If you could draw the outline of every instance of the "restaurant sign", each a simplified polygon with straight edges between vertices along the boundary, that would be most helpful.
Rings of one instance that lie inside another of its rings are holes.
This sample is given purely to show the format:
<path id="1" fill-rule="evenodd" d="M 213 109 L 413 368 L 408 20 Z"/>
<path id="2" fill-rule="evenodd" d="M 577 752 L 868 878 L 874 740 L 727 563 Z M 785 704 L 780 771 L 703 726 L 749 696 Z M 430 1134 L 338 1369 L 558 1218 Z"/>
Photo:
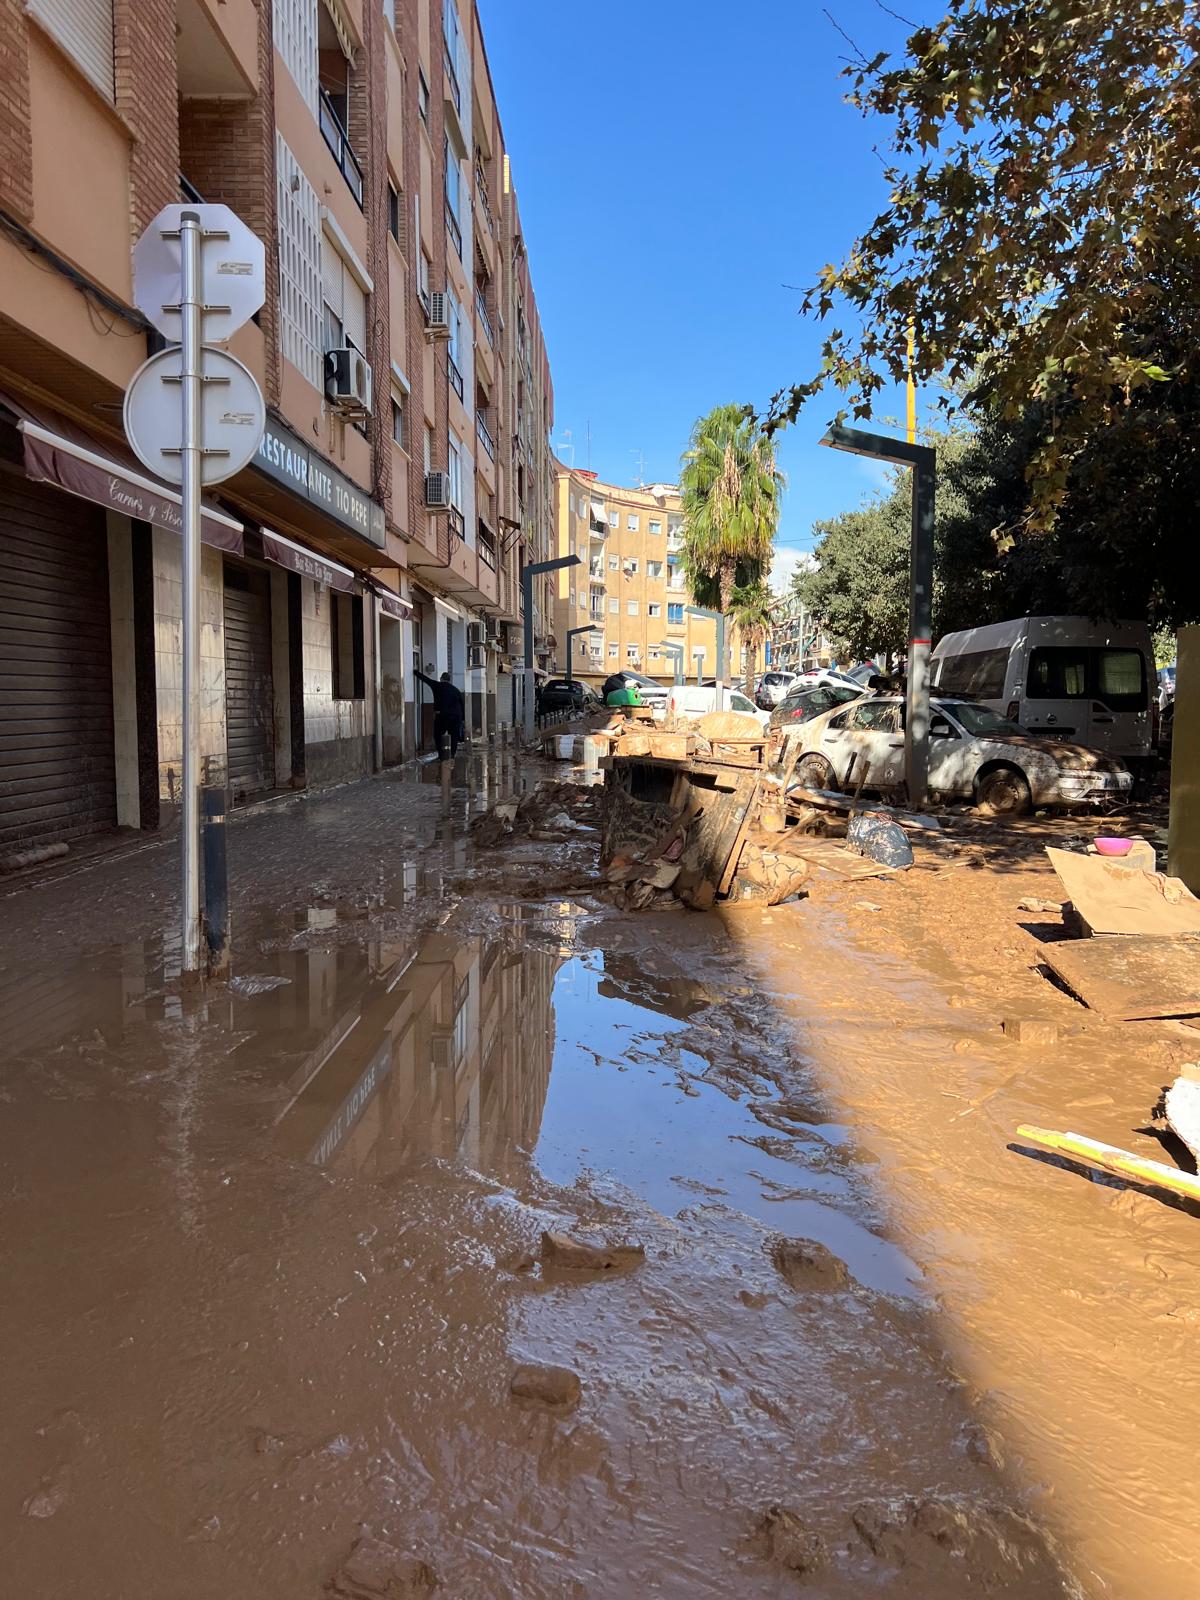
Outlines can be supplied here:
<path id="1" fill-rule="evenodd" d="M 255 461 L 260 470 L 359 535 L 364 541 L 380 549 L 385 548 L 385 515 L 382 508 L 289 429 L 274 419 L 268 419 Z"/>

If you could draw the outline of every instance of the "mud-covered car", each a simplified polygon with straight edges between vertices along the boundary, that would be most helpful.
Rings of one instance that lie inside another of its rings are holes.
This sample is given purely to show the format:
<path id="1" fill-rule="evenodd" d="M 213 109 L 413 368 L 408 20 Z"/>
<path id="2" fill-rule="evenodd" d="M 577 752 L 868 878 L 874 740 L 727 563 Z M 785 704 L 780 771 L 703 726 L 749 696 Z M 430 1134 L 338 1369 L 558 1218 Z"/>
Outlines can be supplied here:
<path id="1" fill-rule="evenodd" d="M 773 711 L 796 683 L 796 674 L 783 670 L 772 670 L 765 673 L 758 682 L 754 696 L 755 704 L 762 710 Z"/>
<path id="2" fill-rule="evenodd" d="M 768 725 L 770 729 L 783 728 L 789 732 L 798 729 L 800 725 L 827 711 L 832 711 L 860 697 L 861 691 L 848 686 L 826 685 L 811 687 L 795 684 L 772 712 Z"/>
<path id="3" fill-rule="evenodd" d="M 940 697 L 931 701 L 929 740 L 929 788 L 944 797 L 971 799 L 990 814 L 1019 814 L 1034 806 L 1067 806 L 1127 799 L 1134 783 L 1130 771 L 1116 758 L 1100 750 L 1030 736 L 986 705 L 968 701 Z M 902 783 L 904 768 L 904 700 L 899 695 L 872 695 L 803 723 L 800 732 L 801 753 L 795 769 L 796 780 L 808 787 L 834 789 L 851 780 L 856 786 L 865 772 L 867 789 L 888 789 Z"/>

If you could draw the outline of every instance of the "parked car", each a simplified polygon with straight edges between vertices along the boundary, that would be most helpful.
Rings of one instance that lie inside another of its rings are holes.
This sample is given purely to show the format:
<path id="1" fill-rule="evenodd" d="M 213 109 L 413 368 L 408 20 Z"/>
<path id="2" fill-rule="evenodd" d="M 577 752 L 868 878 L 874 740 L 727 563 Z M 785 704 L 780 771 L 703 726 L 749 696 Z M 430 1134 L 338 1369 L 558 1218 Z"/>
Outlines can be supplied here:
<path id="1" fill-rule="evenodd" d="M 770 714 L 759 708 L 741 691 L 729 686 L 718 687 L 712 685 L 676 685 L 669 690 L 668 709 L 677 715 L 687 717 L 701 717 L 719 709 L 738 712 L 753 717 L 763 728 L 767 726 Z"/>
<path id="2" fill-rule="evenodd" d="M 860 682 L 835 667 L 821 667 L 800 674 L 797 680 L 798 685 L 808 688 L 830 685 L 846 687 L 860 694 L 865 687 L 865 683 Z"/>
<path id="3" fill-rule="evenodd" d="M 931 658 L 931 688 L 944 694 L 984 703 L 1029 733 L 1102 749 L 1129 761 L 1149 757 L 1152 746 L 1151 688 L 1155 671 L 1151 637 L 1145 622 L 1095 622 L 1083 617 L 1053 616 L 1018 619 L 946 635 L 938 641 Z"/>
<path id="4" fill-rule="evenodd" d="M 939 697 L 931 701 L 929 752 L 929 790 L 947 797 L 972 799 L 989 813 L 1018 815 L 1033 806 L 1064 806 L 1127 798 L 1132 788 L 1132 775 L 1120 760 L 1098 749 L 1032 737 L 983 703 Z M 801 755 L 796 767 L 796 779 L 807 787 L 834 788 L 861 779 L 865 763 L 868 789 L 888 789 L 902 782 L 904 763 L 904 697 L 876 694 L 814 718 L 801 726 Z"/>
<path id="5" fill-rule="evenodd" d="M 543 682 L 538 700 L 538 709 L 541 714 L 575 713 L 582 711 L 595 700 L 594 693 L 578 679 L 550 678 Z"/>
<path id="6" fill-rule="evenodd" d="M 791 730 L 825 712 L 835 710 L 851 701 L 861 697 L 861 690 L 838 684 L 810 687 L 796 684 L 770 715 L 769 727 Z"/>
<path id="7" fill-rule="evenodd" d="M 625 688 L 637 683 L 643 703 L 655 709 L 665 709 L 668 697 L 668 688 L 654 679 L 635 670 L 619 670 L 612 673 L 605 680 L 605 685 L 612 687 L 618 679 Z"/>
<path id="8" fill-rule="evenodd" d="M 759 681 L 754 698 L 758 707 L 769 712 L 775 709 L 796 681 L 796 674 L 789 671 L 775 670 L 766 672 Z"/>

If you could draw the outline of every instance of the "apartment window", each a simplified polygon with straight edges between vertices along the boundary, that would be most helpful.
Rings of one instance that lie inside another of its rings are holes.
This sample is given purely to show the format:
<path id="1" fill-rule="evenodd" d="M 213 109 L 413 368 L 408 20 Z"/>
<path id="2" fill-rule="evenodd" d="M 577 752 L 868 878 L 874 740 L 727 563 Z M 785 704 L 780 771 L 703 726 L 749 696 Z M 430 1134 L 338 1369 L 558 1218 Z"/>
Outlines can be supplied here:
<path id="1" fill-rule="evenodd" d="M 406 241 L 404 237 L 404 225 L 406 217 L 401 193 L 395 184 L 388 180 L 388 230 L 402 251 L 406 249 Z"/>
<path id="2" fill-rule="evenodd" d="M 684 608 L 682 604 L 669 603 L 667 610 L 667 619 L 669 624 L 682 624 L 684 620 Z"/>
<path id="3" fill-rule="evenodd" d="M 572 516 L 577 516 L 577 506 L 575 497 L 572 493 L 569 497 L 570 512 Z"/>
<path id="4" fill-rule="evenodd" d="M 576 591 L 573 587 L 569 593 L 569 603 L 572 608 L 576 607 L 577 600 Z"/>
<path id="5" fill-rule="evenodd" d="M 322 252 L 318 197 L 283 138 L 276 133 L 276 148 L 280 321 L 280 343 L 283 354 L 317 390 L 323 388 L 323 330 L 321 258 Z"/>
<path id="6" fill-rule="evenodd" d="M 635 644 L 630 644 L 626 646 L 626 658 L 628 661 L 635 662 L 639 659 L 640 653 L 640 647 Z"/>
<path id="7" fill-rule="evenodd" d="M 300 90 L 305 102 L 316 116 L 318 109 L 318 4 L 313 0 L 273 0 L 273 29 L 275 46 Z"/>
<path id="8" fill-rule="evenodd" d="M 616 643 L 610 643 L 608 646 L 608 655 L 610 659 L 619 657 L 619 645 Z"/>
<path id="9" fill-rule="evenodd" d="M 662 614 L 662 608 L 661 603 L 655 602 L 649 602 L 647 610 L 648 616 L 652 618 L 660 618 Z"/>
<path id="10" fill-rule="evenodd" d="M 661 521 L 651 519 L 648 523 L 648 531 L 650 535 L 655 536 L 661 535 L 662 531 L 662 525 Z"/>
<path id="11" fill-rule="evenodd" d="M 627 531 L 639 531 L 640 524 L 639 517 L 635 514 L 629 514 L 627 517 Z"/>
<path id="12" fill-rule="evenodd" d="M 28 0 L 27 7 L 94 85 L 110 101 L 115 100 L 114 38 L 113 0 Z"/>
<path id="13" fill-rule="evenodd" d="M 391 431 L 393 442 L 402 449 L 407 449 L 408 429 L 406 411 L 406 397 L 403 391 L 393 387 L 391 395 Z"/>
<path id="14" fill-rule="evenodd" d="M 627 615 L 632 617 L 639 615 L 639 602 L 636 600 L 629 600 L 626 605 Z"/>
<path id="15" fill-rule="evenodd" d="M 620 606 L 619 598 L 610 598 L 608 610 L 610 614 L 619 614 Z"/>
<path id="16" fill-rule="evenodd" d="M 452 505 L 461 509 L 463 503 L 462 490 L 462 443 L 451 433 L 448 444 L 448 473 Z"/>
<path id="17" fill-rule="evenodd" d="M 585 607 L 587 603 L 586 598 L 582 592 L 580 592 L 578 600 L 578 605 L 581 609 Z"/>
<path id="18" fill-rule="evenodd" d="M 683 518 L 682 514 L 668 514 L 668 537 L 673 538 L 681 536 L 683 528 Z"/>
<path id="19" fill-rule="evenodd" d="M 336 700 L 361 700 L 365 698 L 365 672 L 363 602 L 360 596 L 330 591 L 330 634 L 332 669 L 332 697 Z"/>
<path id="20" fill-rule="evenodd" d="M 610 527 L 615 529 L 619 527 L 619 513 L 611 510 L 608 514 L 608 522 Z"/>
<path id="21" fill-rule="evenodd" d="M 418 262 L 417 282 L 418 296 L 423 306 L 428 310 L 430 298 L 430 287 L 431 267 L 430 258 L 422 247 L 419 255 Z"/>
<path id="22" fill-rule="evenodd" d="M 636 575 L 639 570 L 639 561 L 635 558 L 626 558 L 624 568 L 626 575 Z"/>
<path id="23" fill-rule="evenodd" d="M 332 349 L 348 343 L 364 354 L 367 334 L 367 297 L 349 263 L 342 256 L 326 234 L 322 239 L 320 252 L 325 319 L 326 349 Z"/>
<path id="24" fill-rule="evenodd" d="M 433 450 L 433 429 L 427 422 L 424 427 L 423 446 L 423 469 L 426 474 L 432 472 Z"/>
<path id="25" fill-rule="evenodd" d="M 610 571 L 618 571 L 620 565 L 618 557 L 614 555 L 608 558 L 608 567 Z"/>
<path id="26" fill-rule="evenodd" d="M 648 561 L 647 566 L 647 575 L 653 579 L 661 579 L 663 575 L 663 563 L 660 561 Z"/>
<path id="27" fill-rule="evenodd" d="M 430 93 L 429 86 L 422 70 L 418 67 L 418 108 L 420 119 L 427 129 L 429 125 Z"/>
<path id="28" fill-rule="evenodd" d="M 658 647 L 651 647 L 649 650 L 649 657 L 651 661 L 658 661 L 660 658 L 660 651 Z"/>

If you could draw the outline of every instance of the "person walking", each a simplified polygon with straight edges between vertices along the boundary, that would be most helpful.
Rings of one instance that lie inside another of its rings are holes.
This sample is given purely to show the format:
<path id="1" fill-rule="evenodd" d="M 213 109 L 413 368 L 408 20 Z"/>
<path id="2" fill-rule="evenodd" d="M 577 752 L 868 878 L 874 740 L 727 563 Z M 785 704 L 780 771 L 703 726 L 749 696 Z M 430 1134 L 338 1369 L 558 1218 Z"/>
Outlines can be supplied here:
<path id="1" fill-rule="evenodd" d="M 443 744 L 444 738 L 449 737 L 451 760 L 455 756 L 458 746 L 465 734 L 465 701 L 462 691 L 452 683 L 448 672 L 443 672 L 439 681 L 418 670 L 414 675 L 431 689 L 435 713 L 434 722 L 434 738 L 439 760 L 445 759 Z"/>

